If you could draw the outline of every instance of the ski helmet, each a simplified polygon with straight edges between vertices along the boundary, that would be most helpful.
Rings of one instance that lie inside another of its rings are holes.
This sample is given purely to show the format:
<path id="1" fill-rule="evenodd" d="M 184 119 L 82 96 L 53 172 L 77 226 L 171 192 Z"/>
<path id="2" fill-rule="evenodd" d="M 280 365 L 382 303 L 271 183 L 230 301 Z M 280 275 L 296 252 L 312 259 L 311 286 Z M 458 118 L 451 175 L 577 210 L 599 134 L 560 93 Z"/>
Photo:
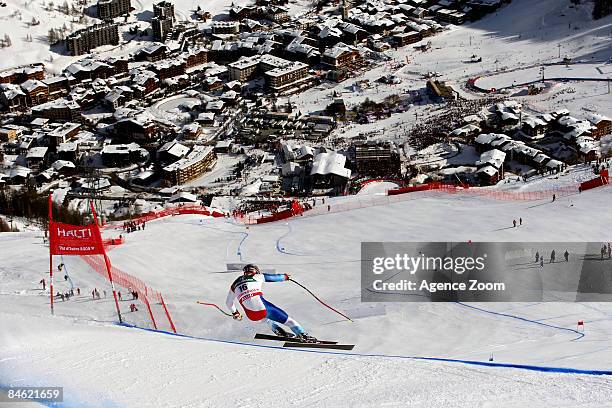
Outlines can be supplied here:
<path id="1" fill-rule="evenodd" d="M 243 267 L 243 273 L 246 274 L 256 274 L 260 273 L 260 270 L 258 266 L 254 264 L 248 264 Z"/>

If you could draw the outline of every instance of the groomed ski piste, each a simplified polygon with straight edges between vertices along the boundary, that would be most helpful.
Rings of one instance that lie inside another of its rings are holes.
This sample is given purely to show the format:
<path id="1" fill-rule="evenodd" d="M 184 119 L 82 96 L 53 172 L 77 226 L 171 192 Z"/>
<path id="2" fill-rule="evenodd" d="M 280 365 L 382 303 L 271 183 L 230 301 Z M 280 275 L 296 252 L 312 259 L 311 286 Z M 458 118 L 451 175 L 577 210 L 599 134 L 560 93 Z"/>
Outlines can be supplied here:
<path id="1" fill-rule="evenodd" d="M 2 321 L 0 375 L 1 387 L 20 385 L 55 385 L 65 387 L 65 407 L 224 407 L 312 406 L 323 407 L 417 406 L 430 407 L 465 406 L 609 406 L 612 395 L 611 305 L 604 303 L 360 303 L 360 245 L 362 241 L 534 241 L 608 241 L 612 216 L 609 205 L 612 189 L 604 187 L 577 194 L 535 201 L 494 200 L 485 196 L 419 192 L 409 201 L 249 226 L 224 218 L 183 215 L 151 221 L 144 230 L 128 234 L 124 243 L 108 253 L 114 266 L 133 275 L 163 292 L 179 335 L 172 334 L 159 305 L 153 305 L 159 331 L 153 331 L 144 304 L 131 314 L 125 290 L 120 304 L 127 325 L 118 326 L 108 282 L 78 257 L 63 257 L 71 281 L 82 295 L 56 304 L 56 317 L 49 315 L 49 300 L 38 283 L 48 270 L 48 249 L 38 232 L 0 234 L 2 252 L 0 298 Z M 255 262 L 265 270 L 287 273 L 353 319 L 351 323 L 325 308 L 292 282 L 267 283 L 263 288 L 267 299 L 285 309 L 318 338 L 357 345 L 352 352 L 282 348 L 280 343 L 253 339 L 255 332 L 270 332 L 264 323 L 238 322 L 209 307 L 195 304 L 199 300 L 223 305 L 228 288 L 238 274 L 227 271 L 227 263 Z M 376 195 L 389 186 L 372 184 L 362 195 L 329 200 L 331 206 Z M 91 300 L 93 287 L 110 292 L 106 299 Z M 59 277 L 55 281 L 59 291 L 68 290 L 71 283 Z M 523 226 L 509 229 L 512 219 L 523 217 Z M 576 328 L 578 319 L 585 322 L 584 333 Z M 119 231 L 107 230 L 108 236 L 116 236 Z"/>

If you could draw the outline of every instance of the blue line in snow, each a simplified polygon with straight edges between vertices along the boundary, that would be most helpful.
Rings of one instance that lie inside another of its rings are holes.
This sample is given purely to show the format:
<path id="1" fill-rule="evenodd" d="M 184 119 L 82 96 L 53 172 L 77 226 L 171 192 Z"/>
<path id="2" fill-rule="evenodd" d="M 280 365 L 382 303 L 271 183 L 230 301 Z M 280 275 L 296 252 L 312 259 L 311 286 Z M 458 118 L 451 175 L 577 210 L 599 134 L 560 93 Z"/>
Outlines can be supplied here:
<path id="1" fill-rule="evenodd" d="M 263 345 L 238 341 L 224 340 L 193 336 L 146 328 L 132 325 L 125 323 L 121 324 L 117 323 L 117 325 L 171 336 L 218 343 L 232 344 L 259 348 L 328 355 L 379 358 L 400 359 L 426 361 L 442 362 L 498 368 L 512 368 L 530 371 L 556 373 L 572 374 L 595 375 L 612 375 L 612 370 L 594 370 L 560 367 L 542 366 L 519 364 L 490 362 L 445 358 L 414 356 L 384 354 L 368 353 L 343 352 L 285 348 L 281 346 Z"/>
<path id="2" fill-rule="evenodd" d="M 245 241 L 248 238 L 249 234 L 245 232 L 238 232 L 245 235 L 244 236 L 240 242 L 237 249 L 237 254 L 242 262 L 244 262 L 244 260 L 242 254 L 242 245 Z"/>
<path id="3" fill-rule="evenodd" d="M 470 305 L 460 302 L 455 302 L 462 306 L 480 311 L 486 313 L 506 317 L 515 319 L 539 325 L 556 329 L 561 330 L 572 332 L 579 336 L 571 341 L 574 341 L 580 339 L 585 336 L 585 334 L 574 329 L 558 326 L 553 325 L 539 321 L 517 316 L 499 312 L 496 312 L 477 307 L 477 306 Z"/>
<path id="4" fill-rule="evenodd" d="M 284 238 L 288 236 L 292 231 L 292 226 L 288 223 L 284 225 L 288 226 L 288 231 L 284 234 L 279 237 L 276 242 L 276 248 L 278 252 L 289 255 L 300 256 L 304 256 L 306 255 L 290 252 L 285 250 L 285 248 L 281 246 L 280 241 Z"/>
<path id="5" fill-rule="evenodd" d="M 243 237 L 238 246 L 236 254 L 239 258 L 241 262 L 245 262 L 242 255 L 242 245 L 249 235 L 248 233 L 240 231 L 229 231 L 212 227 L 203 225 L 204 224 L 200 223 L 199 226 L 217 231 L 233 234 L 243 234 Z"/>

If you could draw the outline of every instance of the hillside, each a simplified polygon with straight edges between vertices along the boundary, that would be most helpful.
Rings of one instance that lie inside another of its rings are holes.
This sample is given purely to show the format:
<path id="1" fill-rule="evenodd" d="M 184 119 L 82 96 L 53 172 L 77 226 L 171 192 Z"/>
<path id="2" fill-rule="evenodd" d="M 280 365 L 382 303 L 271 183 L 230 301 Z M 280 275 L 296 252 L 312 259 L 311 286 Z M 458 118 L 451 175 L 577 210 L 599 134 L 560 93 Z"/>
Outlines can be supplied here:
<path id="1" fill-rule="evenodd" d="M 0 235 L 4 254 L 8 254 L 1 266 L 3 317 L 15 329 L 3 332 L 4 358 L 0 384 L 11 384 L 21 377 L 39 383 L 50 369 L 89 407 L 102 400 L 126 406 L 159 389 L 158 406 L 196 406 L 198 401 L 223 401 L 260 406 L 263 400 L 244 401 L 235 390 L 236 382 L 244 381 L 243 357 L 248 357 L 254 367 L 262 366 L 266 377 L 283 374 L 286 404 L 299 402 L 292 395 L 308 396 L 308 390 L 325 390 L 305 398 L 317 407 L 336 402 L 330 381 L 338 372 L 347 373 L 340 381 L 355 390 L 350 405 L 367 406 L 374 396 L 390 403 L 408 397 L 391 391 L 398 384 L 410 384 L 411 400 L 425 404 L 433 389 L 439 389 L 434 406 L 445 406 L 467 381 L 486 375 L 487 381 L 479 391 L 490 402 L 499 401 L 526 381 L 532 385 L 516 396 L 518 405 L 527 400 L 550 403 L 568 398 L 567 394 L 550 393 L 561 382 L 587 405 L 599 406 L 609 395 L 605 379 L 555 374 L 535 374 L 507 368 L 477 368 L 455 364 L 404 360 L 405 355 L 485 362 L 493 354 L 496 362 L 585 369 L 606 369 L 611 352 L 606 340 L 612 332 L 609 316 L 611 308 L 605 303 L 545 303 L 505 304 L 403 303 L 365 304 L 360 302 L 359 265 L 360 243 L 366 235 L 368 240 L 403 241 L 419 240 L 480 241 L 605 241 L 608 237 L 610 191 L 606 188 L 548 202 L 511 202 L 464 196 L 426 196 L 405 202 L 312 217 L 301 217 L 285 222 L 246 228 L 221 219 L 203 219 L 197 216 L 172 217 L 149 223 L 146 230 L 130 234 L 125 243 L 109 253 L 114 266 L 137 276 L 164 294 L 180 334 L 241 343 L 233 344 L 178 338 L 112 326 L 114 311 L 110 298 L 97 301 L 90 300 L 92 287 L 109 290 L 107 283 L 78 259 L 63 257 L 72 282 L 83 291 L 74 300 L 56 303 L 57 316 L 51 321 L 38 282 L 47 267 L 47 249 L 33 233 Z M 357 344 L 356 354 L 394 355 L 403 357 L 361 359 L 252 348 L 254 333 L 268 330 L 264 323 L 234 322 L 214 310 L 195 304 L 196 299 L 223 304 L 227 288 L 236 275 L 225 273 L 227 262 L 258 262 L 264 269 L 287 273 L 354 318 L 354 323 L 342 322 L 299 288 L 288 283 L 268 284 L 265 289 L 269 299 L 287 310 L 316 336 Z M 128 300 L 122 303 L 127 322 L 145 327 L 150 326 L 145 310 L 127 313 Z M 584 338 L 572 332 L 578 319 L 587 322 Z M 525 222 L 520 228 L 508 228 L 511 218 L 521 216 Z M 357 379 L 353 373 L 366 368 L 372 373 Z M 419 384 L 429 384 L 427 394 L 418 394 Z M 126 393 L 119 390 L 118 384 L 131 383 Z M 368 376 L 382 377 L 381 382 L 369 383 Z M 142 381 L 139 377 L 144 371 L 152 381 Z M 587 396 L 580 390 L 593 386 Z M 91 355 L 102 355 L 90 364 Z M 170 330 L 163 320 L 159 328 Z M 112 356 L 116 353 L 125 356 L 118 360 Z M 68 287 L 60 278 L 57 285 Z M 53 358 L 42 357 L 51 351 Z"/>

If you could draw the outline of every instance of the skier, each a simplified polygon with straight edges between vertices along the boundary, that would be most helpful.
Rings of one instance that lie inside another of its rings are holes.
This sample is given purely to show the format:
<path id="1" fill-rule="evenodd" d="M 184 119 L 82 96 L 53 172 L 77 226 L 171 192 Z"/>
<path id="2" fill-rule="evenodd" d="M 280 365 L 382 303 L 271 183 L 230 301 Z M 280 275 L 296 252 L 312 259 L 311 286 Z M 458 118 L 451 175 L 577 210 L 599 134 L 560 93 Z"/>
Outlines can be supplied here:
<path id="1" fill-rule="evenodd" d="M 296 337 L 304 341 L 315 341 L 313 337 L 308 335 L 299 323 L 289 316 L 286 312 L 269 302 L 263 297 L 262 286 L 264 282 L 281 282 L 289 279 L 289 274 L 265 274 L 261 273 L 259 267 L 253 264 L 247 264 L 243 269 L 243 275 L 237 278 L 232 284 L 227 296 L 226 305 L 231 311 L 234 319 L 241 319 L 241 315 L 234 303 L 237 300 L 243 308 L 247 317 L 253 321 L 258 321 L 266 319 L 271 326 L 273 332 L 280 336 L 291 336 L 283 329 L 277 323 L 282 324 L 290 328 Z"/>
<path id="2" fill-rule="evenodd" d="M 552 198 L 552 202 L 555 202 L 556 198 L 556 194 L 553 194 Z"/>

